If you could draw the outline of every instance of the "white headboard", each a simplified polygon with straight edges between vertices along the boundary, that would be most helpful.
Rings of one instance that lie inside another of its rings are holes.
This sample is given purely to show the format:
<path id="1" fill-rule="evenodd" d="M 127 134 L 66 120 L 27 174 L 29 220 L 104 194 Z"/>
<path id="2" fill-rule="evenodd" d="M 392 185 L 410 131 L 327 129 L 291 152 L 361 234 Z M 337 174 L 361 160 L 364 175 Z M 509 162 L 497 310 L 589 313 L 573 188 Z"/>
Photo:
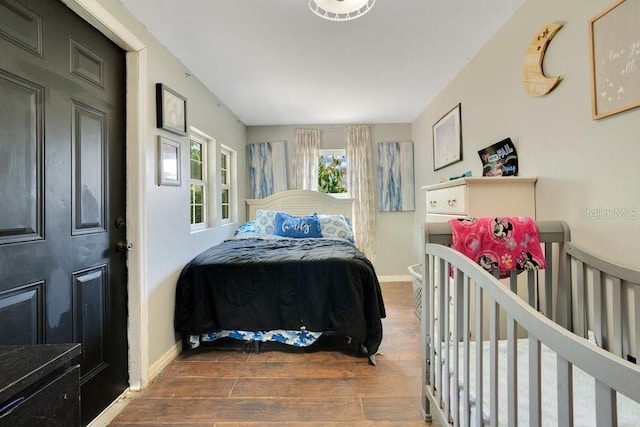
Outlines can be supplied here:
<path id="1" fill-rule="evenodd" d="M 274 194 L 262 199 L 246 199 L 247 216 L 247 220 L 251 220 L 255 219 L 257 210 L 261 209 L 283 211 L 292 215 L 298 216 L 307 215 L 314 213 L 323 214 L 340 214 L 352 219 L 354 199 L 344 198 L 337 198 L 322 192 L 307 190 L 289 190 Z"/>

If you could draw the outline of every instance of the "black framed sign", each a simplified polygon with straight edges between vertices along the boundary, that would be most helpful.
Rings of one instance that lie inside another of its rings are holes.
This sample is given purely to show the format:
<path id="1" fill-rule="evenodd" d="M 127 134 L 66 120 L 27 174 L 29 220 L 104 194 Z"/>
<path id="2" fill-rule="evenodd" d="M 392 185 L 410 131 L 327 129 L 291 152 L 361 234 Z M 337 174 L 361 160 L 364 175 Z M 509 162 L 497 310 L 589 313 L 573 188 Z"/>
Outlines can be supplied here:
<path id="1" fill-rule="evenodd" d="M 186 107 L 187 101 L 183 96 L 161 83 L 156 83 L 156 90 L 157 118 L 157 127 L 179 135 L 187 135 Z"/>

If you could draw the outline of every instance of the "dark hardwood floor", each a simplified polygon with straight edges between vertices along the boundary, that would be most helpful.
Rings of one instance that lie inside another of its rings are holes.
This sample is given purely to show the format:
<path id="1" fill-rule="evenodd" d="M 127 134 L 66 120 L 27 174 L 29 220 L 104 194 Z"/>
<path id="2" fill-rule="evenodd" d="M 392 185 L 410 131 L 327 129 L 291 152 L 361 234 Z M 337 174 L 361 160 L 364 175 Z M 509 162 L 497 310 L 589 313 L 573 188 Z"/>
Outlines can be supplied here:
<path id="1" fill-rule="evenodd" d="M 420 413 L 420 325 L 413 306 L 411 282 L 382 283 L 383 294 L 388 316 L 383 320 L 384 336 L 376 366 L 369 365 L 366 356 L 356 356 L 352 347 L 339 337 L 327 337 L 306 351 L 273 344 L 263 344 L 258 354 L 254 353 L 251 346 L 237 342 L 229 343 L 230 350 L 208 349 L 182 353 L 145 390 L 135 397 L 112 422 L 110 426 L 163 425 L 226 427 L 253 426 L 257 427 L 366 426 L 425 426 Z"/>

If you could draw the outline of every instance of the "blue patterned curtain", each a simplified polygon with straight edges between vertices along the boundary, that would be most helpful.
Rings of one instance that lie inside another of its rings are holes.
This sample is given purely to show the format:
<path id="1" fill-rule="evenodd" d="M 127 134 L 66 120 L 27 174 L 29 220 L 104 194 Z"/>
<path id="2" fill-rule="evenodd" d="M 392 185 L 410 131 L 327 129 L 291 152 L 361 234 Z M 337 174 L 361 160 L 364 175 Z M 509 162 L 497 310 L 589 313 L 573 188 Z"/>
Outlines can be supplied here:
<path id="1" fill-rule="evenodd" d="M 266 142 L 250 144 L 247 146 L 249 167 L 250 193 L 250 198 L 263 198 L 278 192 L 287 190 L 286 141 L 277 141 L 275 142 Z"/>

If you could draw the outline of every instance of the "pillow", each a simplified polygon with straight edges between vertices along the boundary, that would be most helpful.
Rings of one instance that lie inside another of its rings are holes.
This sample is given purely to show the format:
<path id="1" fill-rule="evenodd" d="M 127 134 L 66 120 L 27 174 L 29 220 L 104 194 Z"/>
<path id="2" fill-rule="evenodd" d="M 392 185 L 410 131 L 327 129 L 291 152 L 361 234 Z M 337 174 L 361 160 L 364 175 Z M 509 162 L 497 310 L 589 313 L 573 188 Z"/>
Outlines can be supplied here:
<path id="1" fill-rule="evenodd" d="M 237 228 L 234 234 L 234 236 L 241 234 L 253 233 L 257 233 L 258 231 L 257 230 L 255 221 L 247 221 L 241 225 Z"/>
<path id="2" fill-rule="evenodd" d="M 275 216 L 278 211 L 270 210 L 266 210 L 258 209 L 256 213 L 255 227 L 257 232 L 262 235 L 271 235 L 274 233 L 275 221 Z"/>
<path id="3" fill-rule="evenodd" d="M 320 223 L 322 236 L 326 238 L 335 238 L 347 240 L 353 243 L 354 241 L 354 235 L 349 219 L 341 215 L 331 215 L 319 214 L 318 216 Z"/>
<path id="4" fill-rule="evenodd" d="M 278 212 L 275 216 L 275 225 L 274 234 L 278 236 L 296 238 L 322 238 L 320 223 L 316 214 L 314 214 L 302 217 L 292 216 L 282 212 Z"/>

